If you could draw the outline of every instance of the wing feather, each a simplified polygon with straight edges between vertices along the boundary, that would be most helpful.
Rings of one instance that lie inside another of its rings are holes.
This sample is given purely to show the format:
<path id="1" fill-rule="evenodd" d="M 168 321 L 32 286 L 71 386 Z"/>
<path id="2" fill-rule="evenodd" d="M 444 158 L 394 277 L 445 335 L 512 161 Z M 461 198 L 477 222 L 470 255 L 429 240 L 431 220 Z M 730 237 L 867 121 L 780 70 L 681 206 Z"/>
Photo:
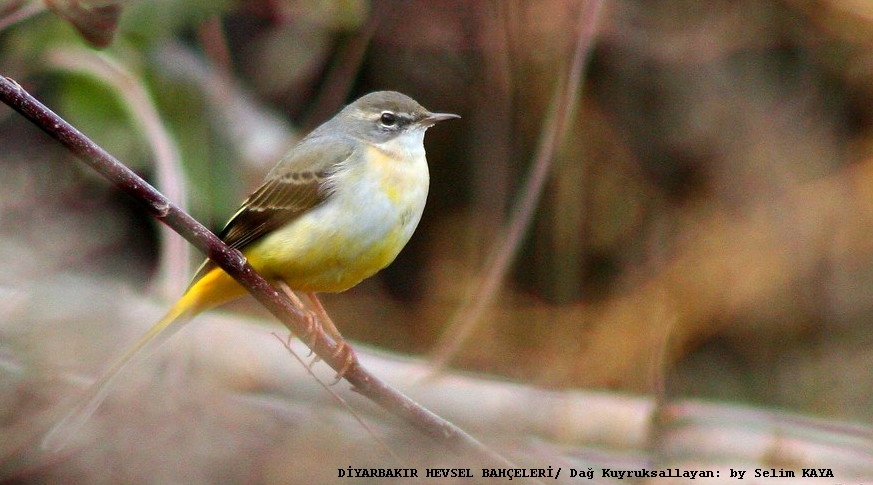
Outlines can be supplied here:
<path id="1" fill-rule="evenodd" d="M 261 186 L 245 200 L 239 209 L 226 225 L 219 236 L 230 247 L 242 250 L 265 235 L 291 222 L 298 217 L 329 199 L 333 191 L 329 177 L 354 154 L 355 146 L 353 140 L 342 137 L 307 137 L 273 168 Z M 200 267 L 193 281 L 197 280 L 216 266 L 208 258 Z"/>

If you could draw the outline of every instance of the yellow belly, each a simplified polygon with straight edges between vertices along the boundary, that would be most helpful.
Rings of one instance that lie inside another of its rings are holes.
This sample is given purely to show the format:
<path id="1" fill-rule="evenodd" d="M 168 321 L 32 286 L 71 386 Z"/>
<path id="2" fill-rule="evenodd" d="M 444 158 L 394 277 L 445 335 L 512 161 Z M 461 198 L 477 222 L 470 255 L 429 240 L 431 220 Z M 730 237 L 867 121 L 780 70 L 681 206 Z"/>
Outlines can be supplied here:
<path id="1" fill-rule="evenodd" d="M 318 244 L 297 246 L 283 242 L 275 242 L 282 237 L 274 237 L 245 251 L 246 257 L 256 270 L 269 279 L 281 279 L 293 289 L 308 292 L 342 292 L 356 285 L 385 267 L 393 261 L 406 242 L 399 237 L 399 229 L 382 236 L 381 240 L 363 244 L 358 240 L 337 235 Z M 288 248 L 296 248 L 293 252 Z"/>

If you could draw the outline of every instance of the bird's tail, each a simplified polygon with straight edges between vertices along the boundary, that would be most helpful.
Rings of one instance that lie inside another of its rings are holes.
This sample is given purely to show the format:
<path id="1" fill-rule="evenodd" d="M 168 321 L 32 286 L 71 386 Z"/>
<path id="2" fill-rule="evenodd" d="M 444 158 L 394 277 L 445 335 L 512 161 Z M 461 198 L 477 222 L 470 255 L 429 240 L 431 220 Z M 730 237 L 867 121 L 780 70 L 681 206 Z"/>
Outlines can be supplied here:
<path id="1" fill-rule="evenodd" d="M 107 395 L 113 382 L 126 367 L 153 351 L 180 329 L 200 312 L 237 298 L 245 294 L 245 290 L 221 269 L 216 267 L 195 278 L 189 289 L 173 306 L 163 318 L 154 325 L 116 360 L 84 394 L 69 413 L 53 426 L 43 439 L 42 449 L 56 451 L 61 450 L 96 410 Z"/>
<path id="2" fill-rule="evenodd" d="M 74 405 L 73 409 L 51 428 L 41 443 L 42 448 L 49 451 L 60 451 L 93 414 L 106 397 L 113 383 L 125 368 L 152 352 L 193 318 L 200 310 L 197 305 L 192 305 L 187 292 L 170 310 L 163 318 L 154 325 L 118 358 L 87 390 Z"/>

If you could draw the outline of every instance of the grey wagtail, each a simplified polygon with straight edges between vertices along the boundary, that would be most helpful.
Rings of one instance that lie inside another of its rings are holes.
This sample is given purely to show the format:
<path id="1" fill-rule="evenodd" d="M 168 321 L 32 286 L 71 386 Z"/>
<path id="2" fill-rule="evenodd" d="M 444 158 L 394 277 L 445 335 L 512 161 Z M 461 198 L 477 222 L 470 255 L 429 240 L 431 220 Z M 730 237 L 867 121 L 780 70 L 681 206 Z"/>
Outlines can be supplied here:
<path id="1" fill-rule="evenodd" d="M 425 131 L 437 122 L 460 117 L 454 114 L 432 113 L 403 93 L 382 91 L 366 95 L 348 105 L 332 118 L 314 130 L 289 151 L 268 174 L 262 185 L 245 201 L 219 235 L 226 244 L 241 251 L 256 271 L 285 290 L 305 291 L 323 318 L 321 322 L 338 344 L 345 345 L 342 336 L 326 316 L 314 293 L 346 291 L 390 264 L 409 240 L 421 218 L 428 191 L 429 175 L 423 142 Z M 158 346 L 199 313 L 243 296 L 246 290 L 208 259 L 201 266 L 187 291 L 157 323 L 112 364 L 88 390 L 77 407 L 52 428 L 42 443 L 45 448 L 58 449 L 93 413 L 104 399 L 114 378 L 137 357 Z"/>

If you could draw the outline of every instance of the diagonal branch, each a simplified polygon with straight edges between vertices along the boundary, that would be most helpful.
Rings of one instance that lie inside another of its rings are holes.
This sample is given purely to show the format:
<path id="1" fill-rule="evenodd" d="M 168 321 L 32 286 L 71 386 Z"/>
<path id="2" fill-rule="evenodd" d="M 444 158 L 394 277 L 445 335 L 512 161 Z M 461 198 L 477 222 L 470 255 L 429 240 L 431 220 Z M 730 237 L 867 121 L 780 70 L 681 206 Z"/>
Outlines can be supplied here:
<path id="1" fill-rule="evenodd" d="M 313 351 L 333 369 L 340 372 L 347 364 L 336 343 L 322 333 L 310 334 L 303 312 L 292 305 L 291 301 L 253 270 L 239 251 L 230 248 L 211 232 L 174 204 L 150 185 L 75 128 L 35 99 L 16 82 L 0 74 L 0 100 L 12 108 L 63 145 L 79 158 L 145 207 L 153 217 L 175 230 L 242 285 L 295 335 L 302 336 Z M 392 414 L 455 451 L 473 456 L 485 466 L 514 468 L 513 464 L 491 450 L 464 431 L 434 414 L 368 372 L 356 360 L 344 371 L 343 376 L 353 387 L 355 391 L 377 403 Z"/>

